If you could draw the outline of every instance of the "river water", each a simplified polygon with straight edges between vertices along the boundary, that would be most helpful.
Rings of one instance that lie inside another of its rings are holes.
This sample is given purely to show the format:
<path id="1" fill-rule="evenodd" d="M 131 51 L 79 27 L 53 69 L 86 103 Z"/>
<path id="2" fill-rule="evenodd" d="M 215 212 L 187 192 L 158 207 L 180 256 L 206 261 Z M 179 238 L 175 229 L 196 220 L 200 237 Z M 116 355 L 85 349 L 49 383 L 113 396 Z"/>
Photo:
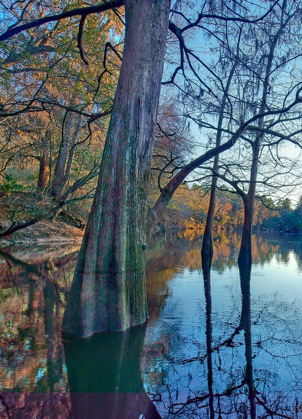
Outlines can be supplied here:
<path id="1" fill-rule="evenodd" d="M 202 238 L 191 231 L 157 239 L 148 253 L 147 279 L 150 318 L 147 324 L 123 333 L 103 333 L 88 339 L 80 339 L 61 334 L 60 327 L 78 251 L 77 246 L 15 247 L 2 249 L 0 256 L 1 285 L 0 290 L 1 361 L 0 372 L 0 418 L 114 418 L 118 419 L 179 418 L 302 418 L 302 236 L 253 235 L 253 270 L 238 269 L 237 260 L 240 238 L 236 233 L 214 236 L 214 254 L 211 272 L 202 272 L 200 251 Z"/>

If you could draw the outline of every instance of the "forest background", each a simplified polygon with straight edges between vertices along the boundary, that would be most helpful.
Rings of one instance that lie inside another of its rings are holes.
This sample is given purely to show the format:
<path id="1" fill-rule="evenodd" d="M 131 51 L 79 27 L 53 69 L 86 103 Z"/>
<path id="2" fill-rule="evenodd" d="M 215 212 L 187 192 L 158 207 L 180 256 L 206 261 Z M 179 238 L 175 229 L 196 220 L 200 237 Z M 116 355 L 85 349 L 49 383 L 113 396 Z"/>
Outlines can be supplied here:
<path id="1" fill-rule="evenodd" d="M 123 53 L 124 37 L 124 17 L 122 9 L 113 9 L 101 14 L 90 14 L 84 18 L 72 18 L 33 28 L 1 43 L 0 164 L 0 202 L 1 236 L 10 236 L 14 231 L 44 220 L 52 222 L 60 220 L 82 229 L 86 224 L 94 193 Z M 247 29 L 248 18 L 240 18 L 231 30 L 227 20 L 212 19 L 208 26 L 204 23 L 203 34 L 195 34 L 198 24 L 186 29 L 190 34 L 182 46 L 183 34 L 170 27 L 153 157 L 149 197 L 150 208 L 155 204 L 165 184 L 194 158 L 228 135 L 235 131 L 234 126 L 255 113 L 254 109 L 268 85 L 272 99 L 282 92 L 284 102 L 299 85 L 293 62 L 300 63 L 300 53 L 294 47 L 296 26 L 301 12 L 296 8 L 290 15 L 288 2 L 268 2 L 262 11 L 264 26 L 254 24 Z M 300 182 L 300 130 L 298 126 L 301 113 L 295 112 L 283 118 L 268 120 L 261 128 L 267 129 L 257 159 L 260 165 L 253 221 L 257 229 L 297 232 L 302 229 L 302 199 L 292 199 L 299 196 Z M 241 228 L 244 220 L 244 205 L 238 187 L 247 188 L 250 169 L 253 159 L 248 147 L 253 148 L 257 129 L 254 125 L 251 130 L 231 152 L 225 152 L 215 171 L 219 176 L 213 229 L 228 229 Z M 207 167 L 197 166 L 195 172 L 182 182 L 158 223 L 157 229 L 200 229 L 204 227 L 208 211 L 213 169 L 211 160 Z M 21 2 L 1 1 L 1 32 L 5 32 L 13 20 L 18 18 L 20 23 L 43 17 L 46 11 L 55 13 L 58 9 L 68 11 L 82 5 L 81 2 L 65 2 L 64 6 L 51 2 Z M 198 2 L 177 1 L 172 5 L 174 22 L 180 24 L 190 16 L 189 6 Z M 211 12 L 226 16 L 228 3 L 211 2 Z M 245 9 L 238 5 L 231 10 L 243 17 Z M 291 142 L 290 154 L 280 143 L 286 140 Z M 284 81 L 289 74 L 288 87 Z M 271 61 L 264 60 L 271 53 Z"/>

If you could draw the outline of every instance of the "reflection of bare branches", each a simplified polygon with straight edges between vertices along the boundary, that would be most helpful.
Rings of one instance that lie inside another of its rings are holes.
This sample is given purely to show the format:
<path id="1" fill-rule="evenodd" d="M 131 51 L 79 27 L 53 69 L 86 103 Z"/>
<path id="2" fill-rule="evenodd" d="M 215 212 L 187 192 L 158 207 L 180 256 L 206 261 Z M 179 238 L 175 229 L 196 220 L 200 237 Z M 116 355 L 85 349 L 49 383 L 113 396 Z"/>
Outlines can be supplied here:
<path id="1" fill-rule="evenodd" d="M 238 285 L 235 281 L 225 286 L 230 295 L 228 302 L 230 312 L 226 311 L 221 321 L 215 312 L 213 323 L 218 334 L 210 348 L 205 348 L 204 338 L 197 334 L 183 336 L 179 326 L 173 328 L 173 341 L 164 355 L 158 354 L 155 368 L 156 382 L 150 385 L 150 392 L 163 417 L 191 418 L 230 417 L 247 418 L 288 417 L 295 418 L 300 417 L 301 405 L 299 401 L 301 373 L 299 362 L 301 358 L 301 334 L 296 326 L 301 313 L 296 305 L 282 301 L 275 292 L 271 297 L 250 299 L 250 279 L 243 277 L 241 285 L 244 296 L 244 303 L 242 307 L 240 321 L 237 320 L 239 295 L 238 294 Z M 279 254 L 282 243 L 276 244 L 276 240 L 271 241 L 270 236 L 255 238 L 253 251 L 257 251 L 256 265 L 266 265 Z M 180 262 L 180 254 L 170 266 L 165 260 L 164 269 L 171 267 L 169 279 L 181 271 L 173 271 L 172 266 L 190 267 L 192 255 L 187 249 L 187 265 L 185 260 Z M 230 251 L 225 254 L 228 259 L 223 261 L 220 272 L 214 263 L 213 275 L 224 273 L 227 266 L 234 268 L 229 262 L 234 252 Z M 197 349 L 198 353 L 192 353 L 192 357 L 179 353 L 176 347 L 181 341 L 183 346 L 190 345 Z M 209 357 L 213 357 L 212 375 L 213 383 L 209 381 Z M 157 267 L 163 279 L 163 266 L 158 263 Z M 207 307 L 201 306 L 201 316 L 205 308 L 207 315 Z M 234 242 L 228 241 L 228 247 L 234 246 Z M 172 260 L 171 251 L 167 257 Z M 212 393 L 209 384 L 213 385 Z M 288 391 L 284 390 L 288 384 Z M 201 326 L 200 331 L 205 332 Z M 162 364 L 158 359 L 162 359 Z"/>
<path id="2" fill-rule="evenodd" d="M 207 405 L 202 406 L 198 405 L 211 397 L 211 394 L 207 394 L 202 396 L 197 396 L 187 400 L 186 402 L 182 403 L 175 403 L 170 405 L 169 408 L 169 414 L 173 414 L 175 416 L 179 414 L 184 409 L 190 405 L 195 405 L 195 408 L 199 410 L 199 409 L 207 407 Z M 225 392 L 213 394 L 213 397 L 219 399 L 226 396 L 229 397 L 231 393 L 241 388 L 245 385 L 245 381 L 243 381 L 237 386 L 232 387 L 234 388 L 228 388 Z M 173 408 L 177 408 L 176 412 Z"/>
<path id="3" fill-rule="evenodd" d="M 291 419 L 292 419 L 292 416 L 289 416 L 281 413 L 277 411 L 274 411 L 265 404 L 264 401 L 262 401 L 255 393 L 255 397 L 259 404 L 264 407 L 264 408 L 272 417 L 277 416 L 284 418 Z"/>
<path id="4" fill-rule="evenodd" d="M 225 346 L 227 347 L 231 347 L 235 344 L 233 342 L 235 337 L 239 334 L 242 329 L 243 329 L 241 323 L 240 325 L 236 327 L 233 333 L 229 337 L 219 344 L 213 347 L 212 347 L 210 352 L 202 356 L 185 359 L 181 362 L 184 364 L 196 361 L 202 361 L 206 359 L 208 357 L 209 353 L 212 353 L 216 351 L 219 351 L 219 349 Z"/>

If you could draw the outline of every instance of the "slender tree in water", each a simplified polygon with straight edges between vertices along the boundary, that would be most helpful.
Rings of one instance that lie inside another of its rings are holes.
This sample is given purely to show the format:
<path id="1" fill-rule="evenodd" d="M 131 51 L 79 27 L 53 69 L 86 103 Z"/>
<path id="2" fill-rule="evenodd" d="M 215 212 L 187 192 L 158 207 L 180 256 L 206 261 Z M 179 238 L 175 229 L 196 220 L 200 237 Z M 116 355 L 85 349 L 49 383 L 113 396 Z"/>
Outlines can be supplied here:
<path id="1" fill-rule="evenodd" d="M 267 121 L 264 115 L 257 120 L 257 129 L 255 139 L 251 142 L 252 154 L 252 162 L 250 170 L 249 185 L 247 193 L 241 194 L 244 205 L 244 222 L 243 226 L 241 246 L 238 260 L 240 264 L 252 264 L 252 226 L 253 226 L 256 190 L 259 174 L 260 157 L 263 148 L 262 144 L 265 137 L 264 129 Z M 288 29 L 290 24 L 297 12 L 295 9 L 290 15 L 288 10 L 288 1 L 283 0 L 279 18 L 278 26 L 272 25 L 265 28 L 264 33 L 269 38 L 268 49 L 263 52 L 263 57 L 267 61 L 264 70 L 264 77 L 262 85 L 262 89 L 259 102 L 260 114 L 265 115 L 265 111 L 270 107 L 270 101 L 274 100 L 274 94 L 272 91 L 272 75 L 276 68 L 275 60 L 277 55 L 280 54 L 280 47 L 284 41 L 282 38 Z M 257 44 L 257 36 L 255 36 L 255 44 Z M 257 51 L 257 45 L 255 45 L 255 51 Z M 283 61 L 287 61 L 284 57 Z"/>
<path id="2" fill-rule="evenodd" d="M 210 198 L 206 222 L 202 246 L 202 253 L 203 263 L 205 263 L 205 259 L 209 259 L 209 265 L 212 261 L 213 253 L 212 232 L 214 219 L 216 200 L 216 190 L 218 177 L 214 174 L 219 171 L 219 155 L 216 155 L 214 159 L 213 168 L 214 173 L 212 177 Z M 216 138 L 216 147 L 220 147 L 221 143 L 222 130 L 221 129 L 223 124 L 224 114 L 227 101 L 227 97 L 231 82 L 233 77 L 237 62 L 237 59 L 235 61 L 229 75 L 224 93 L 223 95 L 218 122 Z"/>

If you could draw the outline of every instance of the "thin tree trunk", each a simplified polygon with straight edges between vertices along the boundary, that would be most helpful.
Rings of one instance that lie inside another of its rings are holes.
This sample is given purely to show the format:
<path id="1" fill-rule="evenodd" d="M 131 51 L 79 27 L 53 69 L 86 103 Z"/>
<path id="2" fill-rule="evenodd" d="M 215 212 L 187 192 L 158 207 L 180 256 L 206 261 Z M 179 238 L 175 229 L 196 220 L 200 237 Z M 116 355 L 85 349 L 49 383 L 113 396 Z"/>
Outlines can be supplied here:
<path id="1" fill-rule="evenodd" d="M 43 140 L 41 155 L 39 159 L 39 173 L 38 177 L 37 188 L 39 191 L 43 191 L 48 187 L 50 176 L 50 162 L 49 149 L 50 135 L 50 131 L 47 130 L 45 136 Z"/>
<path id="2" fill-rule="evenodd" d="M 44 191 L 47 187 L 49 180 L 49 160 L 43 150 L 42 154 L 39 159 L 39 173 L 38 178 L 37 189 L 40 191 Z"/>
<path id="3" fill-rule="evenodd" d="M 149 228 L 152 228 L 160 218 L 167 207 L 174 194 L 176 190 L 182 183 L 185 179 L 192 171 L 196 169 L 204 163 L 218 155 L 234 146 L 242 134 L 244 133 L 250 122 L 250 121 L 241 125 L 234 135 L 227 141 L 223 144 L 208 151 L 202 155 L 198 157 L 185 166 L 171 179 L 163 189 L 160 195 L 149 214 Z"/>
<path id="4" fill-rule="evenodd" d="M 239 255 L 238 260 L 239 264 L 252 264 L 252 232 L 254 205 L 254 200 L 247 196 L 243 201 L 244 205 L 244 221 L 242 233 L 241 243 Z"/>
<path id="5" fill-rule="evenodd" d="M 216 198 L 216 194 L 217 176 L 213 176 L 212 179 L 210 199 L 205 228 L 202 245 L 202 249 L 201 251 L 203 260 L 208 259 L 210 264 L 211 263 L 213 255 L 212 231 L 215 211 Z M 219 161 L 219 156 L 215 156 L 213 168 L 217 173 Z"/>
<path id="6" fill-rule="evenodd" d="M 259 159 L 261 147 L 261 143 L 263 138 L 263 133 L 259 132 L 256 136 L 255 142 L 252 147 L 253 149 L 253 158 L 250 175 L 250 181 L 249 190 L 247 196 L 247 202 L 244 202 L 244 208 L 245 212 L 244 217 L 244 223 L 239 257 L 238 262 L 252 263 L 251 242 L 252 231 L 254 211 L 256 191 L 256 185 L 258 174 Z M 260 108 L 260 114 L 265 113 L 267 102 L 267 96 L 269 92 L 269 85 L 272 67 L 276 45 L 286 24 L 282 23 L 272 41 L 267 59 L 267 63 Z M 258 128 L 262 129 L 264 126 L 264 116 L 258 119 Z M 286 0 L 283 3 L 283 15 L 286 5 Z"/>
<path id="7" fill-rule="evenodd" d="M 213 254 L 212 233 L 213 225 L 215 210 L 216 198 L 216 194 L 217 176 L 213 175 L 212 178 L 210 199 L 205 228 L 202 245 L 202 256 L 203 260 L 207 258 L 211 264 Z M 227 98 L 228 93 L 231 81 L 233 77 L 237 62 L 236 60 L 229 75 L 225 91 L 223 97 L 220 112 L 218 123 L 215 147 L 217 148 L 221 145 L 222 127 Z M 217 154 L 214 159 L 213 169 L 216 174 L 219 168 L 219 154 Z"/>
<path id="8" fill-rule="evenodd" d="M 73 114 L 69 115 L 67 111 L 64 118 L 62 129 L 62 137 L 60 145 L 59 152 L 55 168 L 54 173 L 50 194 L 55 197 L 59 199 L 62 195 L 63 189 L 69 177 L 71 164 L 70 158 L 67 165 L 67 160 L 69 144 L 71 140 L 72 133 L 73 127 L 75 130 L 74 137 L 79 128 L 79 123 L 74 127 L 75 120 L 75 116 Z M 73 157 L 73 152 L 72 150 L 71 162 Z"/>
<path id="9" fill-rule="evenodd" d="M 134 0 L 126 0 L 125 4 L 126 30 L 124 55 L 104 150 L 97 190 L 80 252 L 73 282 L 63 322 L 63 331 L 83 337 L 90 336 L 97 332 L 109 330 L 120 331 L 145 322 L 147 318 L 147 305 L 145 275 L 145 254 L 147 208 L 146 201 L 154 138 L 154 130 L 159 97 L 168 24 L 170 1 L 144 0 L 138 2 Z"/>

